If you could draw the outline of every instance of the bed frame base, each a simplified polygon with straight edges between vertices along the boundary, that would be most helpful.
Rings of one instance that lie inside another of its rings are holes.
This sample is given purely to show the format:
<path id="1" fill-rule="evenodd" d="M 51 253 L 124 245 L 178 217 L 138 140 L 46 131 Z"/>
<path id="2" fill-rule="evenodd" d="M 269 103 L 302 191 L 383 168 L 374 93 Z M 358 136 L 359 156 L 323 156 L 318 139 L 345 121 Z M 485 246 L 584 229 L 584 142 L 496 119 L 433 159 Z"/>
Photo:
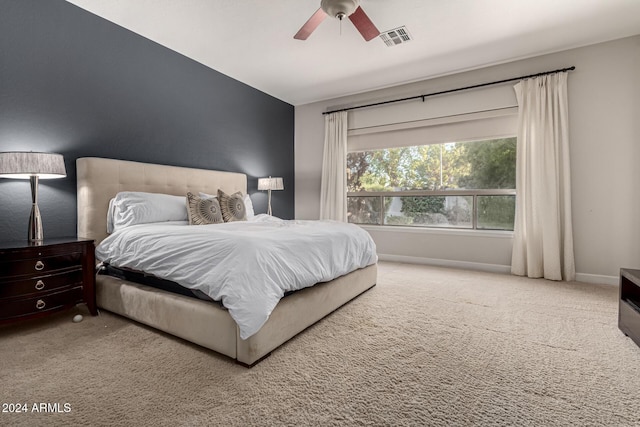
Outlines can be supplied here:
<path id="1" fill-rule="evenodd" d="M 240 365 L 246 368 L 251 368 L 271 356 L 272 352 L 269 352 L 269 353 L 263 356 L 259 359 L 251 364 L 247 364 L 238 360 L 235 360 L 236 364 Z"/>
<path id="2" fill-rule="evenodd" d="M 227 311 L 218 303 L 205 301 L 171 293 L 151 287 L 109 276 L 99 275 L 96 281 L 97 303 L 99 307 L 187 340 L 235 359 L 239 364 L 249 367 L 253 366 L 266 357 L 275 349 L 302 331 L 375 285 L 377 276 L 377 265 L 375 264 L 334 279 L 330 282 L 320 283 L 296 292 L 282 299 L 271 314 L 269 319 L 257 333 L 245 340 L 240 339 L 238 327 Z"/>

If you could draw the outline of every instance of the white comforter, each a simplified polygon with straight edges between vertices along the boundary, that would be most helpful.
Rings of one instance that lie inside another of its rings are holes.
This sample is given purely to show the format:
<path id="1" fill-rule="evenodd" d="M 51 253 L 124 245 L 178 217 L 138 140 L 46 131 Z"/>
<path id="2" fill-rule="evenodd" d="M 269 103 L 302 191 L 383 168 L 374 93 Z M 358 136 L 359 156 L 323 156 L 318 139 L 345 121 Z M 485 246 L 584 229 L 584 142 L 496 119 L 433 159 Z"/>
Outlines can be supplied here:
<path id="1" fill-rule="evenodd" d="M 197 226 L 190 226 L 185 222 L 171 222 L 135 225 L 119 230 L 100 243 L 96 250 L 96 258 L 117 267 L 133 269 L 175 282 L 187 288 L 200 290 L 224 305 L 239 326 L 241 339 L 245 339 L 256 333 L 266 321 L 274 308 L 287 291 L 299 290 L 319 282 L 327 281 L 377 262 L 375 244 L 366 231 L 354 225 L 330 221 L 287 221 L 259 214 L 250 221 Z"/>

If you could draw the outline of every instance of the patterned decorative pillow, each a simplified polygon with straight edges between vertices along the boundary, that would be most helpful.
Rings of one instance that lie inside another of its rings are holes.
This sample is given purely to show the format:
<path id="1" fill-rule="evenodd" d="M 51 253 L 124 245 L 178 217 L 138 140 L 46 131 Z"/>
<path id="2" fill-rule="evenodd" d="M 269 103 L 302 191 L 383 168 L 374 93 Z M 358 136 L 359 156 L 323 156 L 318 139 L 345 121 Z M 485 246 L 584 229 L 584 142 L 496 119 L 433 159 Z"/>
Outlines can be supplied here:
<path id="1" fill-rule="evenodd" d="M 189 223 L 191 225 L 200 225 L 220 223 L 224 222 L 219 201 L 215 198 L 201 198 L 189 192 L 187 194 L 187 207 Z"/>
<path id="2" fill-rule="evenodd" d="M 243 201 L 245 205 L 246 215 L 247 220 L 248 220 L 254 217 L 255 215 L 253 204 L 251 199 L 249 195 L 245 194 L 243 197 Z M 201 192 L 199 192 L 199 197 L 204 198 L 215 198 L 218 196 L 216 196 Z"/>
<path id="3" fill-rule="evenodd" d="M 228 195 L 221 190 L 218 190 L 218 200 L 219 200 L 223 218 L 225 222 L 240 221 L 246 221 L 246 208 L 243 200 L 243 196 L 241 192 L 237 192 L 231 195 Z"/>

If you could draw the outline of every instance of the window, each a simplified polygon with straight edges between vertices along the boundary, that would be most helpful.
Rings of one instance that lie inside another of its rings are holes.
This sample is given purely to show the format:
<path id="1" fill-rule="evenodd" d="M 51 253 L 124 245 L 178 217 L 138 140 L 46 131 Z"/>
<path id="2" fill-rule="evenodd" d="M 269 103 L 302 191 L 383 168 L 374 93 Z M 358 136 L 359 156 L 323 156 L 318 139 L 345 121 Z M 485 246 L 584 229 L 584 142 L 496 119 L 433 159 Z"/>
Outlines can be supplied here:
<path id="1" fill-rule="evenodd" d="M 473 229 L 514 230 L 515 201 L 516 137 L 464 142 L 454 142 L 350 152 L 347 157 L 348 191 L 348 222 L 362 224 L 393 225 Z"/>

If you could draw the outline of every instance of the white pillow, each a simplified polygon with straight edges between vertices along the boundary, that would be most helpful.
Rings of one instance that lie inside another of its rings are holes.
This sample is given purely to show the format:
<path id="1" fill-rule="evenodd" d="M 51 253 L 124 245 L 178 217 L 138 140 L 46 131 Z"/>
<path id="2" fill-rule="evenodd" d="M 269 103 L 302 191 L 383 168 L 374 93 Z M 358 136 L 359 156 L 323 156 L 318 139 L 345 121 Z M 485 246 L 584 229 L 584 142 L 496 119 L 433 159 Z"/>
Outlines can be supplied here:
<path id="1" fill-rule="evenodd" d="M 251 198 L 248 194 L 245 194 L 243 200 L 243 201 L 245 205 L 246 215 L 247 219 L 251 218 L 255 216 L 254 210 Z"/>
<path id="2" fill-rule="evenodd" d="M 177 196 L 157 193 L 135 192 L 120 192 L 116 196 L 110 203 L 109 213 L 112 217 L 107 219 L 108 229 L 111 224 L 111 232 L 115 231 L 121 228 L 138 224 L 171 221 L 188 221 L 188 216 L 185 196 Z"/>
<path id="3" fill-rule="evenodd" d="M 116 198 L 112 198 L 109 202 L 109 204 L 107 214 L 107 233 L 111 234 L 112 232 L 113 234 L 114 211 L 113 206 L 115 199 Z"/>
<path id="4" fill-rule="evenodd" d="M 245 207 L 246 213 L 246 217 L 247 219 L 251 218 L 255 216 L 253 205 L 250 197 L 247 193 L 243 196 L 243 200 Z M 217 196 L 208 194 L 207 193 L 199 192 L 199 197 L 202 198 L 216 198 L 217 200 Z"/>

